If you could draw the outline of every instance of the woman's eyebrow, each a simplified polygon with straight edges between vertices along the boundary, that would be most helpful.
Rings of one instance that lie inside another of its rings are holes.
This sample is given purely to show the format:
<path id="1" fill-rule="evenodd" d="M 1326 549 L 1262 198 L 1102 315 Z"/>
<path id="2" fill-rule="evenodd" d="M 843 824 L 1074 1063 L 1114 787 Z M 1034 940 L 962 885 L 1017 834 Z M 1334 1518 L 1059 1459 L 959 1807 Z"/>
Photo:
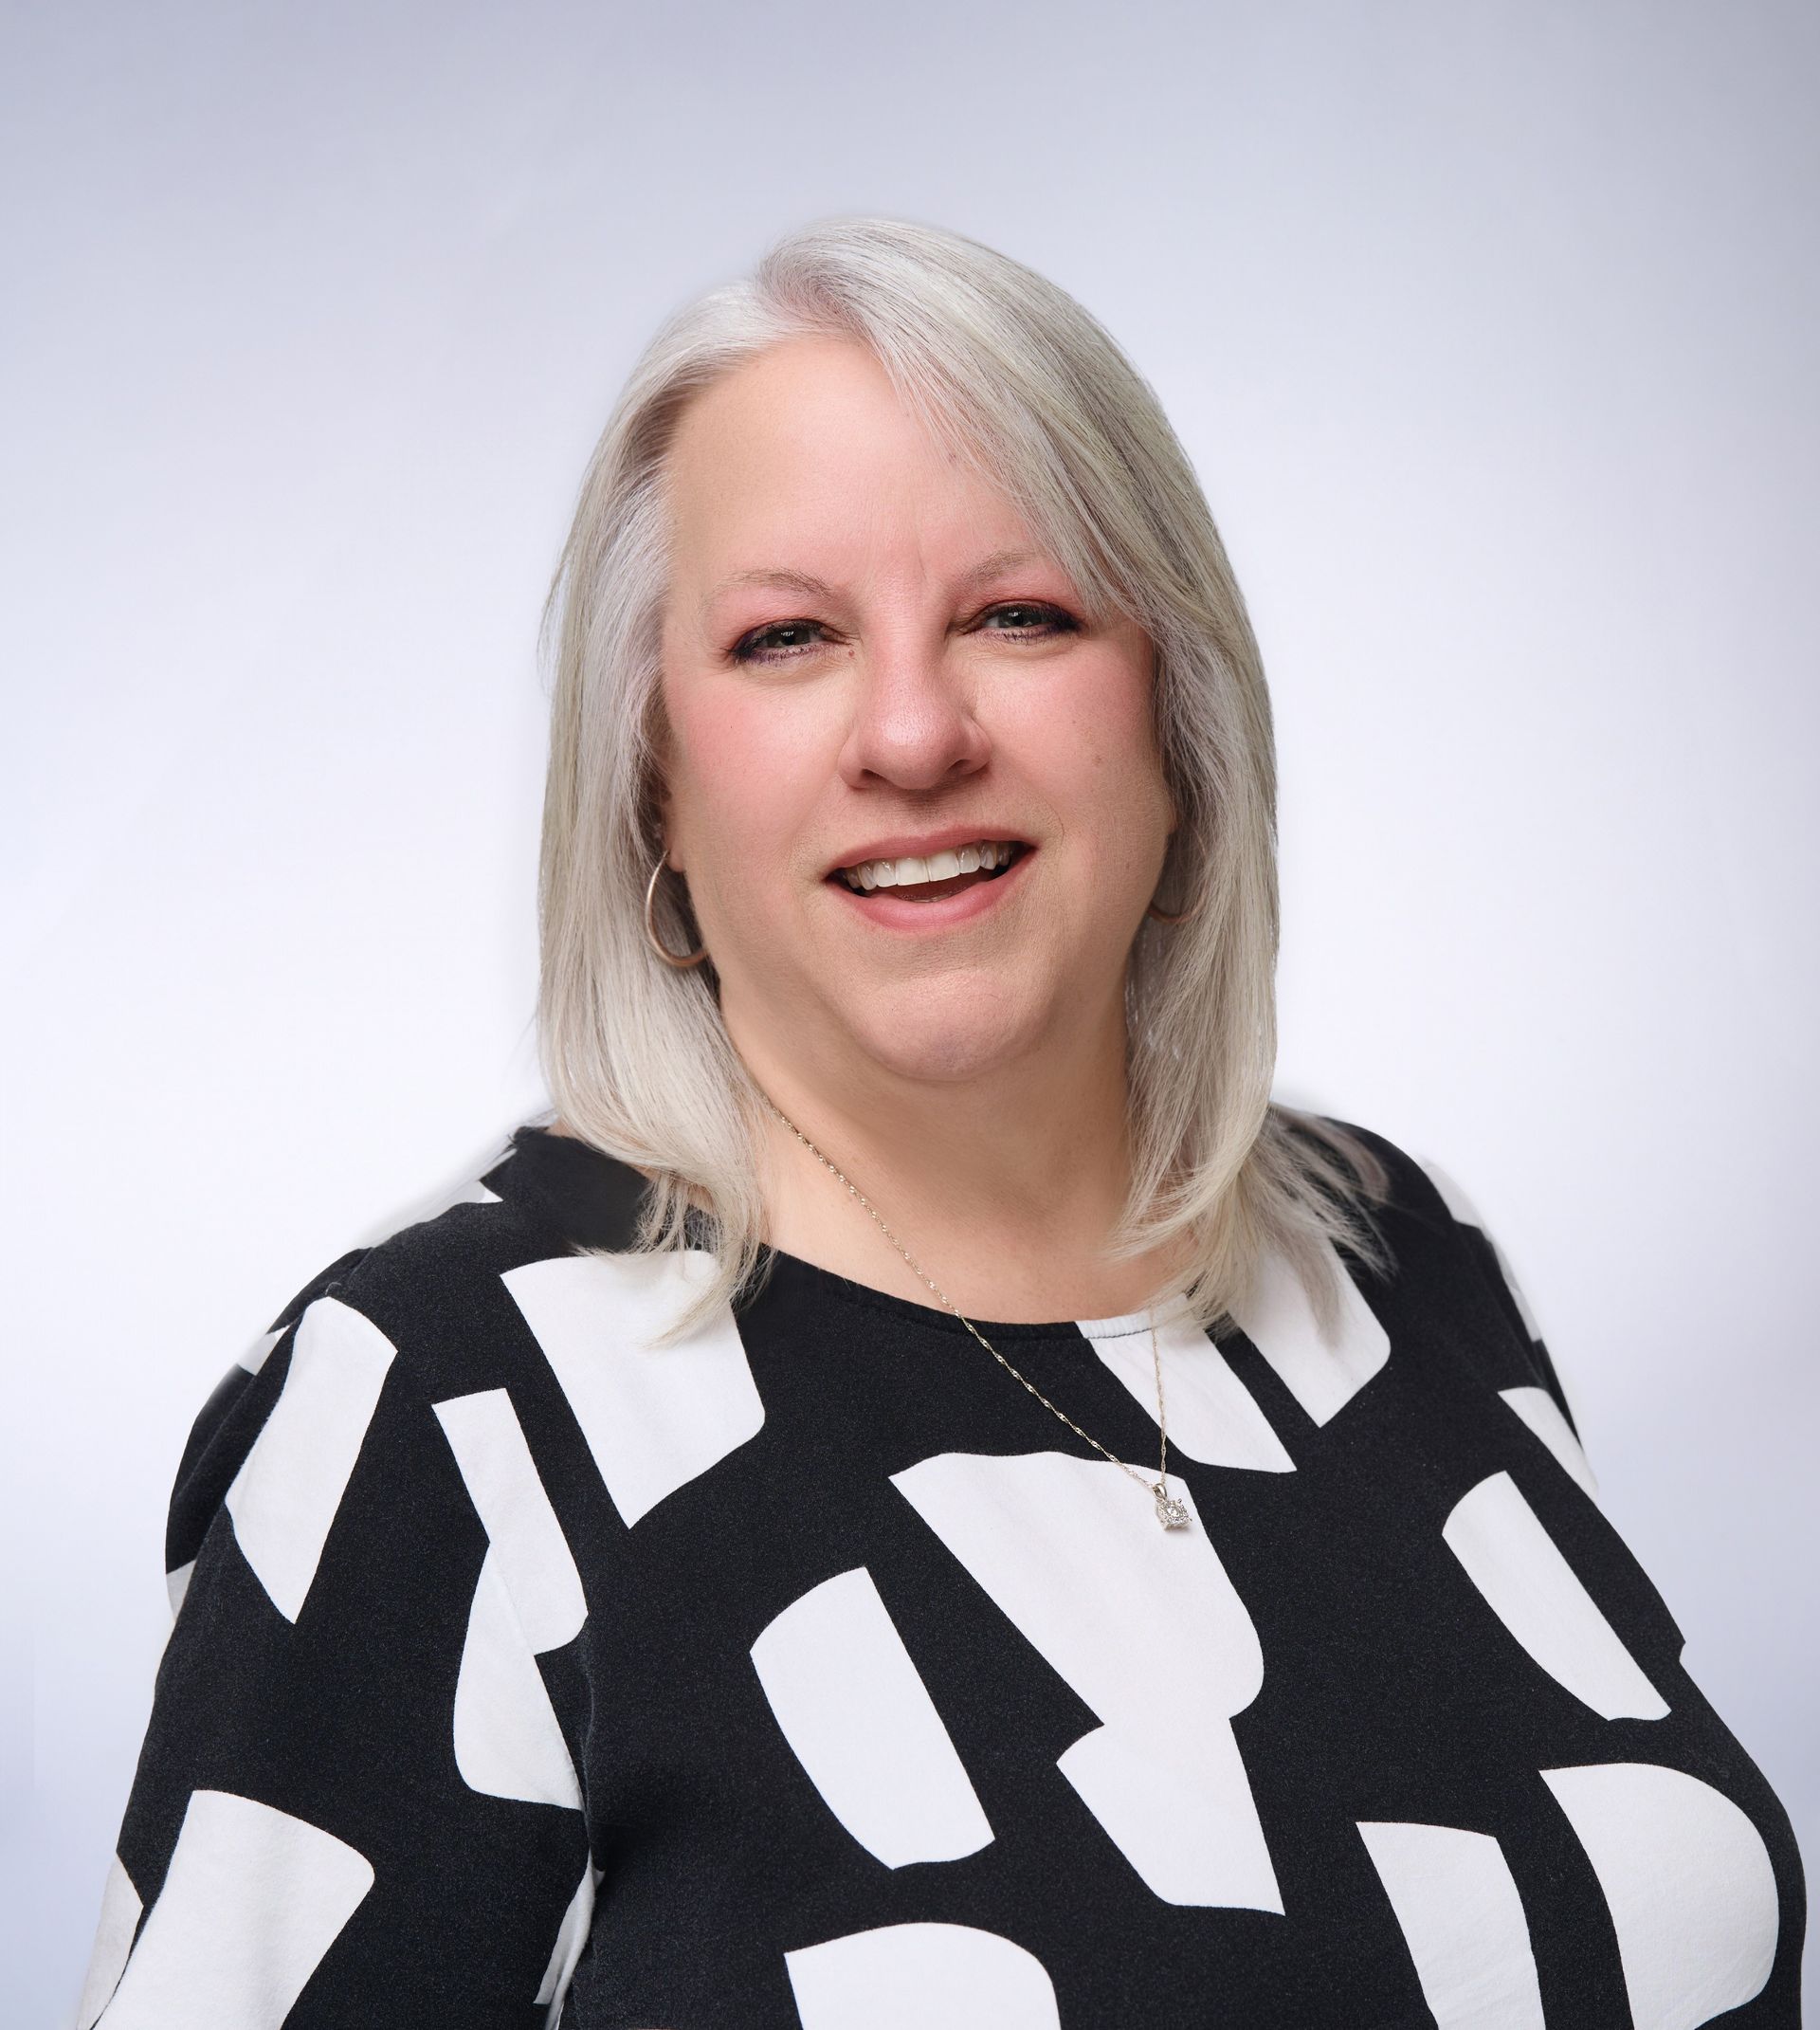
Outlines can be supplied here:
<path id="1" fill-rule="evenodd" d="M 726 592 L 741 586 L 759 585 L 776 589 L 799 592 L 810 597 L 823 597 L 831 595 L 831 587 L 811 575 L 784 569 L 760 569 L 737 571 L 719 581 L 702 599 L 702 611 L 704 615 Z"/>
<path id="2" fill-rule="evenodd" d="M 704 615 L 723 594 L 738 586 L 754 585 L 796 592 L 812 598 L 832 596 L 832 588 L 812 575 L 781 568 L 758 568 L 734 572 L 712 588 L 701 602 Z M 970 590 L 1010 569 L 1042 560 L 1034 551 L 1008 548 L 990 555 L 965 572 L 959 582 L 962 590 Z"/>

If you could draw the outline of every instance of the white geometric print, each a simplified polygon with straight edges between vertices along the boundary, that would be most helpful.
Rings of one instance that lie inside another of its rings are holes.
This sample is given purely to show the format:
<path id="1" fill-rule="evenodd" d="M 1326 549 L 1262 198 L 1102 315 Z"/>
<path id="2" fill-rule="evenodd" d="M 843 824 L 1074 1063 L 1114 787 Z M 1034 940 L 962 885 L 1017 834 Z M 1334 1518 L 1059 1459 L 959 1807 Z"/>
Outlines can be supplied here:
<path id="1" fill-rule="evenodd" d="M 358 1851 L 318 1828 L 253 1800 L 222 1791 L 196 1789 L 190 1799 L 168 1871 L 102 2021 L 111 2030 L 279 2030 L 318 1964 L 373 1885 L 373 1870 Z"/>
<path id="2" fill-rule="evenodd" d="M 499 1561 L 500 1572 L 532 1651 L 539 1653 L 565 1645 L 580 1631 L 587 1608 L 578 1572 L 516 1415 L 508 1390 L 496 1388 L 438 1401 L 432 1406 L 448 1440 L 468 1492 Z"/>
<path id="3" fill-rule="evenodd" d="M 1263 1257 L 1257 1292 L 1249 1305 L 1234 1308 L 1233 1319 L 1311 1419 L 1323 1426 L 1386 1364 L 1390 1350 L 1389 1337 L 1330 1243 L 1323 1243 L 1326 1271 L 1334 1283 L 1339 1301 L 1338 1332 L 1331 1340 L 1322 1334 L 1303 1286 L 1285 1259 L 1272 1250 Z"/>
<path id="4" fill-rule="evenodd" d="M 1229 1720 L 1254 1700 L 1263 1684 L 1263 1657 L 1255 1629 L 1199 1520 L 1186 1484 L 1171 1477 L 1168 1487 L 1195 1518 L 1187 1530 L 1162 1532 L 1145 1490 L 1115 1465 L 1049 1452 L 1005 1457 L 954 1453 L 933 1456 L 890 1477 L 960 1564 L 1101 1722 L 1061 1755 L 1057 1765 L 1150 1891 L 1168 1903 L 1283 1911 L 1280 1892 Z"/>
<path id="5" fill-rule="evenodd" d="M 1293 1462 L 1267 1420 L 1209 1334 L 1189 1317 L 1177 1311 L 1158 1315 L 1154 1356 L 1147 1314 L 1076 1323 L 1105 1366 L 1153 1418 L 1157 1415 L 1156 1362 L 1162 1363 L 1170 1443 L 1187 1457 L 1209 1465 L 1274 1472 L 1293 1472 Z"/>
<path id="6" fill-rule="evenodd" d="M 968 1926 L 914 1922 L 851 1934 L 786 1953 L 786 1965 L 802 2030 L 1059 2030 L 1059 2012 L 1052 1984 L 1043 1965 L 1027 1949 L 1005 1938 Z"/>
<path id="7" fill-rule="evenodd" d="M 116 1988 L 130 1952 L 143 1904 L 118 1854 L 113 1856 L 103 1890 L 102 1901 L 78 2009 L 75 2030 L 90 2030 Z"/>
<path id="8" fill-rule="evenodd" d="M 1675 1769 L 1647 1764 L 1617 1763 L 1540 1771 L 1591 1860 L 1607 1900 L 1617 1939 L 1634 2030 L 1689 2030 L 1747 2003 L 1762 1989 L 1773 1968 L 1779 1929 L 1779 1903 L 1774 1870 L 1760 1833 L 1739 1806 L 1702 1781 Z"/>
<path id="9" fill-rule="evenodd" d="M 628 1527 L 756 1435 L 765 1416 L 730 1306 L 691 1335 L 661 1348 L 648 1343 L 713 1273 L 714 1258 L 702 1250 L 676 1253 L 592 1254 L 543 1259 L 505 1272 L 501 1279 L 530 1326 L 569 1400 L 609 1494 Z"/>
<path id="10" fill-rule="evenodd" d="M 1507 1472 L 1500 1472 L 1479 1482 L 1456 1504 L 1443 1527 L 1442 1536 L 1493 1612 L 1540 1668 L 1604 1718 L 1661 1719 L 1670 1710 L 1594 1602 Z"/>
<path id="11" fill-rule="evenodd" d="M 956 1859 L 990 1843 L 993 1834 L 950 1736 L 869 1573 L 863 1565 L 822 1582 L 779 1612 L 751 1646 L 752 1659 L 780 1730 L 829 1809 L 855 1839 L 887 1866 Z"/>
<path id="12" fill-rule="evenodd" d="M 1546 2030 L 1529 1929 L 1517 1887 L 1497 1838 L 1474 1831 L 1419 1822 L 1360 1822 L 1357 1827 L 1409 1947 L 1425 2000 L 1439 2030 Z"/>
<path id="13" fill-rule="evenodd" d="M 295 1623 L 318 1567 L 326 1539 L 354 1468 L 396 1349 L 364 1315 L 332 1296 L 314 1301 L 300 1318 L 282 1390 L 225 1497 L 242 1554 L 281 1613 Z"/>
<path id="14" fill-rule="evenodd" d="M 453 1715 L 453 1739 L 456 1765 L 468 1787 L 487 1795 L 580 1809 L 582 1801 L 577 1776 L 535 1655 L 517 1615 L 501 1575 L 500 1549 L 491 1546 L 483 1559 L 469 1615 L 458 1676 Z"/>
<path id="15" fill-rule="evenodd" d="M 1597 1500 L 1597 1487 L 1591 1466 L 1569 1422 L 1552 1394 L 1541 1386 L 1518 1386 L 1498 1391 L 1501 1397 L 1592 1499 Z"/>
<path id="16" fill-rule="evenodd" d="M 438 1401 L 432 1405 L 489 1541 L 472 1601 L 458 1677 L 453 1720 L 456 1764 L 468 1786 L 485 1794 L 580 1808 L 579 1782 L 535 1655 L 573 1641 L 586 1619 L 585 1597 L 578 1573 L 506 1390 L 496 1388 Z"/>
<path id="17" fill-rule="evenodd" d="M 604 1872 L 589 1862 L 563 1915 L 549 1962 L 534 2002 L 547 2005 L 544 2030 L 556 2030 L 562 2012 L 564 2000 L 590 1933 L 597 1886 Z"/>

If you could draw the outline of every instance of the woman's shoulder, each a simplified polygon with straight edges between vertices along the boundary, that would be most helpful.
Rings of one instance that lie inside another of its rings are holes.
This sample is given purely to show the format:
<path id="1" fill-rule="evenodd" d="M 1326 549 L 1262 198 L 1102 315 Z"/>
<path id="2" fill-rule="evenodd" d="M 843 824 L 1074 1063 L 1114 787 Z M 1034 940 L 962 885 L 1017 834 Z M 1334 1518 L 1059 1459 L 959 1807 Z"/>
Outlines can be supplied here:
<path id="1" fill-rule="evenodd" d="M 1348 1196 L 1363 1205 L 1376 1223 L 1410 1221 L 1433 1234 L 1448 1239 L 1460 1226 L 1482 1224 L 1471 1201 L 1455 1182 L 1450 1169 L 1417 1143 L 1398 1142 L 1384 1130 L 1334 1113 L 1278 1103 L 1273 1107 L 1287 1136 L 1315 1151 L 1318 1163 L 1329 1169 L 1337 1163 L 1344 1175 Z"/>
<path id="2" fill-rule="evenodd" d="M 351 1307 L 417 1348 L 419 1361 L 431 1359 L 438 1340 L 475 1316 L 519 1268 L 552 1258 L 632 1250 L 646 1181 L 636 1169 L 594 1148 L 533 1123 L 517 1127 L 480 1161 L 383 1223 L 306 1283 L 273 1322 L 266 1337 L 280 1337 L 311 1304 L 329 1298 Z"/>
<path id="3" fill-rule="evenodd" d="M 1283 1109 L 1292 1132 L 1317 1140 L 1328 1153 L 1338 1153 L 1356 1179 L 1363 1168 L 1350 1144 L 1360 1146 L 1378 1167 L 1376 1177 L 1366 1177 L 1368 1203 L 1394 1218 L 1408 1218 L 1445 1237 L 1463 1228 L 1488 1234 L 1484 1214 L 1459 1180 L 1453 1151 L 1433 1152 L 1421 1141 L 1399 1142 L 1383 1130 L 1336 1114 L 1291 1107 Z"/>
<path id="4" fill-rule="evenodd" d="M 1300 1117 L 1364 1146 L 1383 1167 L 1384 1198 L 1373 1214 L 1390 1245 L 1404 1302 L 1452 1310 L 1474 1320 L 1496 1320 L 1495 1341 L 1515 1345 L 1529 1369 L 1578 1431 L 1580 1413 L 1526 1289 L 1503 1243 L 1508 1210 L 1486 1214 L 1487 1190 L 1480 1185 L 1470 1158 L 1462 1164 L 1451 1150 L 1436 1154 L 1421 1141 L 1397 1142 L 1379 1129 L 1329 1114 Z M 1462 1180 L 1463 1171 L 1474 1177 L 1473 1189 Z"/>
<path id="5" fill-rule="evenodd" d="M 175 1606 L 204 1536 L 262 1442 L 267 1453 L 328 1461 L 345 1475 L 377 1417 L 396 1417 L 404 1446 L 432 1445 L 450 1404 L 497 1391 L 519 1392 L 538 1374 L 537 1338 L 524 1329 L 522 1278 L 544 1264 L 631 1250 L 645 1180 L 637 1171 L 589 1146 L 529 1125 L 519 1127 L 464 1175 L 384 1223 L 307 1277 L 221 1377 L 192 1419 L 174 1479 L 167 1527 L 167 1569 Z"/>

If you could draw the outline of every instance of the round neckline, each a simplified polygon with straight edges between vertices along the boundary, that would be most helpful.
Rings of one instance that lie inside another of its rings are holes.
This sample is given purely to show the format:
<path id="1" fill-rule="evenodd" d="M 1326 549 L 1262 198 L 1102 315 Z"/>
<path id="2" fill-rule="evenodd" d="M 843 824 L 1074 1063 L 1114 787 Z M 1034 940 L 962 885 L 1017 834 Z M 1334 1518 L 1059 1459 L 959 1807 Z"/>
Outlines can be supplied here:
<path id="1" fill-rule="evenodd" d="M 794 1284 L 807 1294 L 822 1294 L 930 1330 L 971 1338 L 967 1326 L 952 1310 L 876 1288 L 789 1252 L 768 1247 L 773 1284 L 781 1277 L 786 1287 Z M 1029 1321 L 992 1320 L 967 1314 L 972 1324 L 986 1339 L 1111 1339 L 1148 1331 L 1152 1318 L 1152 1308 L 1102 1318 Z M 1156 1324 L 1159 1329 L 1187 1314 L 1187 1299 L 1179 1294 L 1154 1308 Z"/>
<path id="2" fill-rule="evenodd" d="M 530 1121 L 515 1129 L 509 1145 L 515 1156 L 532 1158 L 526 1181 L 584 1244 L 598 1244 L 606 1236 L 593 1233 L 601 1208 L 576 1202 L 575 1190 L 585 1180 L 611 1208 L 612 1224 L 629 1224 L 630 1204 L 649 1182 L 633 1165 L 574 1136 L 556 1134 L 551 1121 Z M 972 1338 L 967 1326 L 952 1310 L 868 1285 L 808 1258 L 765 1244 L 770 1271 L 758 1298 L 774 1286 L 871 1310 L 924 1330 Z M 968 1316 L 973 1326 L 988 1340 L 1109 1340 L 1149 1330 L 1153 1307 L 1101 1318 L 1011 1321 Z M 1159 1329 L 1188 1313 L 1187 1298 L 1180 1292 L 1153 1309 Z"/>

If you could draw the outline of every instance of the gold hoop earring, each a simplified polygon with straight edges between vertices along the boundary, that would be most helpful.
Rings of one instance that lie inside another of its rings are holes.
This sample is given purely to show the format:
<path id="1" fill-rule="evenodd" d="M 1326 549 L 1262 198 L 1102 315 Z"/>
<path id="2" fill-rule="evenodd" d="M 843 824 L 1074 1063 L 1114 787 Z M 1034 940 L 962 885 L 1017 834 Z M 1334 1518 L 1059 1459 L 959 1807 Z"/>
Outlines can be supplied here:
<path id="1" fill-rule="evenodd" d="M 705 942 L 692 955 L 681 958 L 667 950 L 661 942 L 653 919 L 654 895 L 658 877 L 667 860 L 666 847 L 654 865 L 647 886 L 644 913 L 645 928 L 648 942 L 659 958 L 674 969 L 684 970 L 700 964 L 708 956 Z"/>

